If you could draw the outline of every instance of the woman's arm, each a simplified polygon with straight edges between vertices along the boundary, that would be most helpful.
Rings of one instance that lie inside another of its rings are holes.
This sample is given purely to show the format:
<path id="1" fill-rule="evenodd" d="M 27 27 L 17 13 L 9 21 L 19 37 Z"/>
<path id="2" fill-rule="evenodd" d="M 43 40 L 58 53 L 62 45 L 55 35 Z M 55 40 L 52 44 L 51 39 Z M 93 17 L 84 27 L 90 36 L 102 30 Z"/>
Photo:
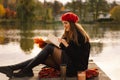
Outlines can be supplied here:
<path id="1" fill-rule="evenodd" d="M 69 45 L 65 39 L 62 39 L 58 38 L 58 41 L 64 45 L 66 47 L 70 46 Z"/>

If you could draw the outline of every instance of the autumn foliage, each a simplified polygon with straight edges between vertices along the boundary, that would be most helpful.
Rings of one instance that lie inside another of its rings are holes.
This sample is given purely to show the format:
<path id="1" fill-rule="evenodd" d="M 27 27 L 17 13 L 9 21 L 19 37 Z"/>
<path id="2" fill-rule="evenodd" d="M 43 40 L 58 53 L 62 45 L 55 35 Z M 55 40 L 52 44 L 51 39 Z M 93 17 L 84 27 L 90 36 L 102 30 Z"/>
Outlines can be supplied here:
<path id="1" fill-rule="evenodd" d="M 5 10 L 2 4 L 0 4 L 0 17 L 3 17 L 5 14 Z"/>
<path id="2" fill-rule="evenodd" d="M 34 43 L 38 44 L 40 48 L 43 48 L 47 43 L 41 38 L 34 38 Z"/>
<path id="3" fill-rule="evenodd" d="M 39 78 L 56 78 L 60 76 L 60 71 L 57 70 L 53 68 L 42 68 L 42 69 L 39 73 L 39 75 L 38 73 Z"/>
<path id="4" fill-rule="evenodd" d="M 5 14 L 5 18 L 8 18 L 6 19 L 11 18 L 16 18 L 16 11 L 14 11 L 9 8 L 5 8 L 6 13 Z"/>
<path id="5" fill-rule="evenodd" d="M 86 78 L 90 78 L 97 77 L 99 74 L 99 72 L 97 68 L 94 68 L 86 70 Z"/>
<path id="6" fill-rule="evenodd" d="M 60 77 L 60 71 L 50 67 L 46 67 L 48 68 L 42 68 L 42 70 L 38 73 L 38 77 L 41 78 L 55 78 Z M 88 79 L 96 77 L 99 75 L 99 72 L 97 68 L 90 68 L 92 69 L 88 69 L 84 72 L 86 73 L 86 78 Z"/>
<path id="7" fill-rule="evenodd" d="M 112 8 L 110 12 L 113 19 L 116 21 L 120 22 L 120 14 L 119 16 L 120 12 L 120 4 L 119 6 L 115 6 L 113 9 Z"/>
<path id="8" fill-rule="evenodd" d="M 0 5 L 0 17 L 3 18 L 7 18 L 5 19 L 12 18 L 16 18 L 16 14 L 17 16 L 16 11 L 12 10 L 9 8 L 4 8 L 4 7 L 1 3 Z"/>

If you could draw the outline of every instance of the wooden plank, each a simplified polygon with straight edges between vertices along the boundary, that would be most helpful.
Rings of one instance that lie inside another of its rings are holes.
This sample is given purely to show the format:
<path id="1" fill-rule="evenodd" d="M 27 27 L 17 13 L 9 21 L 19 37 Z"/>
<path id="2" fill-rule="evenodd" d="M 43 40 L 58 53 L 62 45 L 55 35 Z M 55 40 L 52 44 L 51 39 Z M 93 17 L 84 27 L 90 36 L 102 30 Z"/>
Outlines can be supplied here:
<path id="1" fill-rule="evenodd" d="M 88 66 L 88 68 L 97 68 L 99 71 L 99 76 L 91 80 L 112 80 L 104 73 L 105 72 L 101 70 L 94 62 L 90 62 Z"/>
<path id="2" fill-rule="evenodd" d="M 38 66 L 33 69 L 34 73 L 34 77 L 30 77 L 18 78 L 13 78 L 8 80 L 62 80 L 59 78 L 45 78 L 39 79 L 38 76 L 38 72 L 40 71 L 41 67 L 41 65 Z M 87 67 L 92 68 L 98 68 L 99 72 L 99 76 L 97 77 L 95 77 L 91 79 L 86 79 L 89 80 L 112 80 L 100 69 L 94 62 L 90 61 L 89 64 L 89 66 Z M 77 78 L 75 77 L 69 77 L 71 78 L 67 77 L 66 80 L 77 80 Z"/>

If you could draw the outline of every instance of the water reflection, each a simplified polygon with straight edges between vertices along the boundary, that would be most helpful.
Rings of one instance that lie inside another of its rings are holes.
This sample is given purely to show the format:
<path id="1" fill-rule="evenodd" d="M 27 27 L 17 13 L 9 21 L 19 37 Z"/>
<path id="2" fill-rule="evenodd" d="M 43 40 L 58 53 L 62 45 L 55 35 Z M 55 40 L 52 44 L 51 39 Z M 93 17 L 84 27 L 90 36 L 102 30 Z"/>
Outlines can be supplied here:
<path id="1" fill-rule="evenodd" d="M 97 55 L 97 54 L 101 53 L 101 52 L 103 48 L 103 43 L 101 41 L 104 37 L 104 36 L 106 29 L 105 31 L 103 27 L 102 29 L 102 27 L 95 24 L 91 25 L 87 24 L 89 25 L 84 25 L 85 30 L 86 30 L 90 37 L 91 47 L 91 56 Z"/>
<path id="2" fill-rule="evenodd" d="M 19 61 L 24 60 L 28 58 L 28 53 L 30 58 L 32 56 L 34 55 L 34 56 L 41 50 L 34 44 L 33 39 L 34 37 L 38 37 L 40 36 L 45 37 L 50 33 L 51 33 L 59 37 L 62 35 L 63 31 L 63 29 L 62 24 L 51 24 L 45 25 L 41 24 L 37 25 L 39 24 L 32 25 L 34 24 L 21 24 L 17 25 L 0 25 L 0 56 L 2 56 L 0 59 L 3 62 L 0 62 L 1 66 L 2 65 L 6 64 L 7 65 L 10 63 L 21 62 Z M 117 63 L 116 64 L 116 65 L 114 64 L 114 70 L 115 71 L 119 70 L 120 65 L 118 64 L 120 59 L 120 54 L 119 50 L 120 46 L 120 25 L 116 24 L 90 24 L 92 25 L 87 24 L 83 24 L 83 25 L 85 29 L 88 33 L 89 34 L 91 39 L 90 38 L 91 46 L 91 57 L 95 57 L 93 58 L 97 63 L 98 61 L 98 65 L 100 65 L 102 69 L 111 75 L 113 74 L 111 73 L 118 74 L 120 73 L 118 73 L 108 71 L 113 69 L 108 65 L 112 65 L 113 63 Z M 115 59 L 112 58 L 115 57 Z M 115 68 L 116 67 L 117 65 L 117 68 Z"/>
<path id="3" fill-rule="evenodd" d="M 21 39 L 20 40 L 20 46 L 23 51 L 27 53 L 32 53 L 30 52 L 33 48 L 34 43 L 32 37 L 34 37 L 34 33 L 32 31 L 35 29 L 33 27 L 35 26 L 31 24 L 22 24 L 20 27 L 20 33 L 21 31 L 20 35 Z"/>
<path id="4" fill-rule="evenodd" d="M 92 57 L 93 56 L 94 56 L 101 53 L 103 49 L 103 43 L 91 43 L 91 53 L 90 51 Z"/>
<path id="5" fill-rule="evenodd" d="M 61 36 L 63 31 L 63 28 L 61 24 L 55 24 L 57 25 L 52 24 L 46 25 L 41 25 L 25 24 L 21 24 L 17 25 L 1 25 L 0 28 L 0 44 L 3 45 L 4 45 L 11 42 L 15 42 L 19 43 L 21 50 L 22 50 L 26 53 L 29 53 L 30 54 L 34 47 L 33 47 L 34 45 L 33 38 L 37 36 L 44 36 L 44 37 L 48 35 L 48 33 L 52 33 L 56 35 L 57 36 Z M 85 29 L 88 33 L 90 35 L 92 48 L 91 49 L 91 53 L 93 56 L 97 54 L 101 53 L 101 50 L 102 52 L 104 46 L 103 45 L 104 43 L 119 40 L 120 38 L 120 36 L 118 35 L 120 31 L 120 29 L 119 25 L 112 25 L 96 24 L 98 25 L 92 24 L 94 25 L 83 24 L 83 25 Z"/>
<path id="6" fill-rule="evenodd" d="M 52 24 L 46 25 L 38 25 L 23 23 L 25 24 L 13 25 L 0 25 L 0 44 L 5 46 L 5 45 L 13 42 L 18 45 L 20 46 L 20 50 L 24 51 L 25 54 L 31 54 L 34 47 L 34 45 L 33 38 L 37 36 L 41 36 L 44 37 L 48 35 L 48 33 L 52 33 L 56 35 L 57 36 L 59 36 L 61 33 L 62 32 L 58 30 L 58 27 L 61 25 L 55 24 L 57 25 Z"/>

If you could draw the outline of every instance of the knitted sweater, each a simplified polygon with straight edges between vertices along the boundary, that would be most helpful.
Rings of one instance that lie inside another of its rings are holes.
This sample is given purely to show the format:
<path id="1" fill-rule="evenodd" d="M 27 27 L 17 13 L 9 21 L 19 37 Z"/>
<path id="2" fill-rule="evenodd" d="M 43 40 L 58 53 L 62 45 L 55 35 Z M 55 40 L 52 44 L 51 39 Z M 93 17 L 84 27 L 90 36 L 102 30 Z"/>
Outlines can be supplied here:
<path id="1" fill-rule="evenodd" d="M 88 42 L 85 43 L 85 39 L 83 35 L 79 32 L 77 32 L 78 34 L 78 43 L 81 45 L 78 45 L 71 40 L 71 42 L 70 40 L 68 44 L 70 45 L 67 47 L 65 47 L 62 43 L 60 44 L 62 51 L 63 49 L 71 61 L 71 63 L 69 67 L 68 68 L 69 71 L 71 72 L 75 72 L 76 73 L 78 71 L 82 71 L 87 69 L 88 67 L 88 63 L 90 51 L 90 43 Z"/>

